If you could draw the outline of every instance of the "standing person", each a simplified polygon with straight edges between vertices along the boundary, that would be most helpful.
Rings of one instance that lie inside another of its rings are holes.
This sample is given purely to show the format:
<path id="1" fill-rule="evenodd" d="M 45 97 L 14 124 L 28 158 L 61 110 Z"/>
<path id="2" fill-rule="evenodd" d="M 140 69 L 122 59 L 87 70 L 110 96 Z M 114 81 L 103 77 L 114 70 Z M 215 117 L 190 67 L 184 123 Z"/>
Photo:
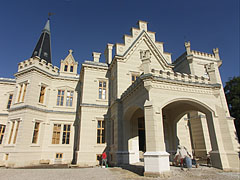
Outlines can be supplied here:
<path id="1" fill-rule="evenodd" d="M 177 152 L 175 156 L 175 160 L 180 160 L 181 163 L 181 167 L 183 167 L 184 163 L 185 161 L 185 163 L 187 167 L 187 168 L 191 168 L 192 166 L 191 156 L 187 150 L 187 148 L 183 146 L 179 145 L 178 144 Z"/>
<path id="2" fill-rule="evenodd" d="M 106 152 L 103 152 L 102 155 L 102 162 L 101 166 L 102 168 L 104 163 L 104 166 L 108 167 L 107 166 L 107 156 Z"/>

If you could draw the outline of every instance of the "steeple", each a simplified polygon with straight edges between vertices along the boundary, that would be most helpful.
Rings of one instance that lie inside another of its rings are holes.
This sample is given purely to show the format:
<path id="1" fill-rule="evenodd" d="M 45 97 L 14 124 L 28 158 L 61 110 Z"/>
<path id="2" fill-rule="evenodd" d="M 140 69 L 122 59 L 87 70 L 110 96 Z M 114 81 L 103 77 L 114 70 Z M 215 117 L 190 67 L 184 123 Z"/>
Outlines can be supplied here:
<path id="1" fill-rule="evenodd" d="M 50 20 L 49 17 L 44 28 L 42 31 L 41 35 L 35 48 L 33 52 L 31 57 L 33 57 L 37 56 L 47 61 L 47 63 L 52 63 L 51 60 L 51 50 L 50 33 Z"/>

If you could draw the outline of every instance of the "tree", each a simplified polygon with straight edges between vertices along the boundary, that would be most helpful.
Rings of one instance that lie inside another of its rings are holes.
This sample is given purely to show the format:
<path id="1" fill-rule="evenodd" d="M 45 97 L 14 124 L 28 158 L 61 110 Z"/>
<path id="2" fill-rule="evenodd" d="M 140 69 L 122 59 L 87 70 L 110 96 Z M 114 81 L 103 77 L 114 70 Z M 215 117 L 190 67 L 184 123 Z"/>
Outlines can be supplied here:
<path id="1" fill-rule="evenodd" d="M 236 130 L 237 134 L 239 143 L 240 141 L 240 76 L 236 77 L 230 78 L 228 82 L 226 82 L 226 84 L 224 88 L 225 93 L 229 109 L 231 116 L 235 118 L 236 119 L 234 121 Z"/>

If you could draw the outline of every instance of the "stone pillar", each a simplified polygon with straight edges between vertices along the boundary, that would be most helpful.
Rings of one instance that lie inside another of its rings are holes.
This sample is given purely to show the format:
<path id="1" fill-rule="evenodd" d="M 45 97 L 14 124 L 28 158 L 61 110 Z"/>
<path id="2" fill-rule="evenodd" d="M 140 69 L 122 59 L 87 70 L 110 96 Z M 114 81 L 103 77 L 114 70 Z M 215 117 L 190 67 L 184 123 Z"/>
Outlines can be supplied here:
<path id="1" fill-rule="evenodd" d="M 207 114 L 208 125 L 211 142 L 212 150 L 210 153 L 212 165 L 214 167 L 219 168 L 224 170 L 239 171 L 239 169 L 238 168 L 240 164 L 238 154 L 234 148 L 233 137 L 232 138 L 230 131 L 229 133 L 228 121 L 230 120 L 227 120 L 223 110 L 216 106 L 216 108 L 218 116 L 214 116 L 213 114 Z"/>
<path id="2" fill-rule="evenodd" d="M 144 168 L 145 170 L 144 175 L 149 176 L 161 176 L 167 172 L 170 171 L 169 160 L 169 154 L 166 152 L 165 147 L 164 138 L 163 123 L 162 116 L 161 112 L 159 108 L 153 105 L 152 101 L 147 101 L 144 106 L 145 122 L 146 144 L 146 151 L 144 154 Z"/>

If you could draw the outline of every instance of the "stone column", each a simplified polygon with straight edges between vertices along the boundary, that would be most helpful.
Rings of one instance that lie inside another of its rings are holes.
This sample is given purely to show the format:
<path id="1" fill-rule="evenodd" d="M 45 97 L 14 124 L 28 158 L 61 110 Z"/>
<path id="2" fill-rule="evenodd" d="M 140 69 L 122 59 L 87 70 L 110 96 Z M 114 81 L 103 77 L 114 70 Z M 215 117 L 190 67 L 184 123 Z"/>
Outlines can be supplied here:
<path id="1" fill-rule="evenodd" d="M 161 111 L 159 108 L 153 105 L 152 101 L 147 101 L 144 106 L 145 122 L 146 144 L 146 151 L 144 154 L 144 168 L 145 170 L 144 175 L 149 176 L 157 176 L 155 175 L 161 176 L 167 172 L 170 171 L 169 160 L 169 154 L 166 152 L 165 147 L 164 138 L 163 123 Z"/>

